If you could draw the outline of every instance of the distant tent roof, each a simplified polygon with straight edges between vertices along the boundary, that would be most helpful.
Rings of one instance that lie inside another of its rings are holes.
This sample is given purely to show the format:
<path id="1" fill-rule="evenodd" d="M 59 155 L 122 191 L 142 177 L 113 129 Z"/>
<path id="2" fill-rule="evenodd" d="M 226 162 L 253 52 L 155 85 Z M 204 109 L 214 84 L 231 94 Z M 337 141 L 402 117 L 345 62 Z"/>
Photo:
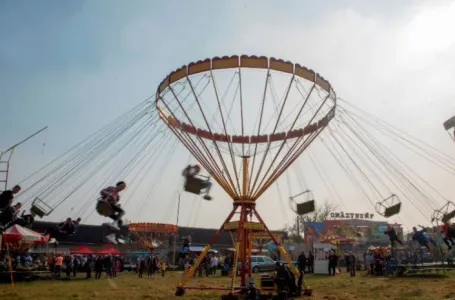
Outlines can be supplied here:
<path id="1" fill-rule="evenodd" d="M 71 254 L 95 254 L 95 252 L 90 249 L 85 245 L 77 249 L 71 251 Z"/>
<path id="2" fill-rule="evenodd" d="M 102 250 L 97 252 L 97 254 L 110 254 L 117 255 L 124 254 L 118 250 L 111 245 L 106 248 Z"/>

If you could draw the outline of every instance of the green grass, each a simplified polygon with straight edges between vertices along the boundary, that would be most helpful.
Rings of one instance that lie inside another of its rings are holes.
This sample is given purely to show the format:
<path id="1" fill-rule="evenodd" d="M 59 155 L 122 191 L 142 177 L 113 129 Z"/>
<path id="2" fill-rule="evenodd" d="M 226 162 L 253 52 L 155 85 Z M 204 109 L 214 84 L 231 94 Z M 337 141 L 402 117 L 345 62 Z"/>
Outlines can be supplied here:
<path id="1" fill-rule="evenodd" d="M 169 300 L 176 299 L 203 300 L 219 299 L 220 292 L 214 291 L 187 291 L 186 295 L 182 298 L 174 296 L 175 287 L 181 274 L 178 273 L 168 273 L 166 277 L 147 278 L 139 279 L 133 274 L 119 274 L 118 278 L 114 280 L 103 279 L 99 280 L 41 281 L 17 283 L 14 288 L 6 284 L 0 285 L 0 299 L 32 299 L 36 300 L 55 299 L 85 300 L 90 299 L 98 300 L 109 299 L 125 299 L 129 300 L 144 299 L 156 300 L 163 299 Z M 424 300 L 455 299 L 455 276 L 451 275 L 445 278 L 396 278 L 370 277 L 359 273 L 356 278 L 351 278 L 345 274 L 333 277 L 323 276 L 307 276 L 307 281 L 313 290 L 313 296 L 305 299 L 327 299 L 331 300 L 354 299 L 369 299 Z M 216 286 L 225 287 L 229 283 L 229 279 L 225 277 L 218 277 L 214 278 L 197 278 L 190 281 L 189 285 L 212 287 Z M 79 274 L 80 278 L 85 274 Z"/>

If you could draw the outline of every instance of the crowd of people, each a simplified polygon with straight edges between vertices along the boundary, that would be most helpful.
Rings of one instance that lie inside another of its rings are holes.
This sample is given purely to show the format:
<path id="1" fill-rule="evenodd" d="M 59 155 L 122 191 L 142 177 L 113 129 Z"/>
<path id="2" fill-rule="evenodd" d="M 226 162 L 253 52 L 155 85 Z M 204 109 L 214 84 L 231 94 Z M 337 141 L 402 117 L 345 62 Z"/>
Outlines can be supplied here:
<path id="1" fill-rule="evenodd" d="M 91 279 L 94 272 L 96 280 L 102 278 L 103 272 L 107 278 L 116 278 L 118 273 L 123 271 L 125 259 L 119 256 L 105 255 L 80 255 L 58 254 L 53 255 L 41 254 L 33 254 L 28 253 L 14 257 L 9 257 L 7 253 L 0 262 L 0 271 L 9 271 L 9 266 L 10 260 L 14 270 L 19 271 L 39 271 L 50 272 L 54 278 L 65 278 L 67 279 L 74 278 L 81 273 L 85 274 L 85 279 Z"/>
<path id="2" fill-rule="evenodd" d="M 152 254 L 148 255 L 145 257 L 141 257 L 137 258 L 137 268 L 138 276 L 139 278 L 143 278 L 143 274 L 146 270 L 147 272 L 147 276 L 152 278 L 156 276 L 156 274 L 160 273 L 162 277 L 164 277 L 167 269 L 167 264 L 166 262 L 161 260 L 158 256 L 152 253 Z"/>
<path id="3" fill-rule="evenodd" d="M 223 257 L 218 254 L 214 253 L 208 253 L 204 258 L 200 264 L 195 272 L 199 277 L 206 276 L 216 276 L 219 269 L 220 271 L 220 275 L 228 275 L 232 271 L 234 261 L 234 257 L 231 253 Z M 185 257 L 181 257 L 178 262 L 178 266 L 183 266 L 184 273 L 188 272 L 190 268 L 194 266 L 196 262 L 199 257 L 199 253 L 188 253 Z"/>

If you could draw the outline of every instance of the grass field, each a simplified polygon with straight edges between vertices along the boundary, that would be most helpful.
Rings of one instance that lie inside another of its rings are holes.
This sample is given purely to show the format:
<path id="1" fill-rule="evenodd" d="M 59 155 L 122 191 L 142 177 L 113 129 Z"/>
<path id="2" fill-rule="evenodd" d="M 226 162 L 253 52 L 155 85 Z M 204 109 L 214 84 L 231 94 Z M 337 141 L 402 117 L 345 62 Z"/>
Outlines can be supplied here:
<path id="1" fill-rule="evenodd" d="M 178 273 L 168 273 L 167 277 L 147 278 L 139 279 L 133 274 L 126 273 L 113 280 L 102 279 L 98 280 L 85 280 L 79 279 L 68 281 L 42 281 L 17 283 L 14 288 L 6 284 L 0 285 L 0 299 L 32 299 L 36 300 L 55 299 L 94 299 L 98 300 L 109 299 L 125 299 L 129 300 L 142 299 L 166 299 L 170 300 L 175 299 L 201 300 L 220 299 L 219 292 L 205 291 L 188 291 L 184 298 L 174 297 L 174 289 L 179 277 Z M 391 278 L 371 277 L 361 274 L 355 278 L 351 278 L 345 274 L 334 277 L 318 276 L 307 276 L 307 280 L 314 292 L 312 297 L 302 297 L 302 299 L 329 299 L 333 300 L 350 299 L 372 299 L 376 300 L 387 299 L 420 300 L 455 299 L 455 275 L 444 278 Z M 224 286 L 229 282 L 226 277 L 193 279 L 190 285 L 213 286 Z M 78 275 L 83 278 L 83 273 Z"/>

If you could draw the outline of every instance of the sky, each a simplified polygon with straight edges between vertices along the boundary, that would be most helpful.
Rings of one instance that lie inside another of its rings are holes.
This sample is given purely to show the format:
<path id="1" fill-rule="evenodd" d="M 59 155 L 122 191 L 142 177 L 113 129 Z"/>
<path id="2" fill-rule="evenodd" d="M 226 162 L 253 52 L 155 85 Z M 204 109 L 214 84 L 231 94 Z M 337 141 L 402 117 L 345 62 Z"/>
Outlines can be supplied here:
<path id="1" fill-rule="evenodd" d="M 155 93 L 157 86 L 168 73 L 182 65 L 208 57 L 236 54 L 252 54 L 283 58 L 312 68 L 329 80 L 340 97 L 447 153 L 453 152 L 453 143 L 442 128 L 442 122 L 455 114 L 455 92 L 450 86 L 454 82 L 455 52 L 455 3 L 451 1 L 312 1 L 296 0 L 280 4 L 276 1 L 139 1 L 102 0 L 96 1 L 18 1 L 0 2 L 0 105 L 2 113 L 0 120 L 0 149 L 4 149 L 44 126 L 49 126 L 48 130 L 17 149 L 12 160 L 10 182 L 17 182 L 88 135 Z M 190 196 L 184 196 L 180 217 L 181 225 L 218 227 L 229 210 L 230 202 L 219 188 L 215 187 L 216 202 L 201 204 Z M 277 213 L 278 201 L 272 197 L 259 203 L 259 209 L 270 228 L 282 228 L 285 223 L 292 222 L 292 212 L 286 207 L 283 213 Z M 127 219 L 171 222 L 175 220 L 160 220 L 160 212 L 167 202 L 175 203 L 176 196 L 162 196 L 147 207 L 145 215 L 127 214 Z M 431 176 L 449 198 L 454 194 L 450 184 L 453 179 L 446 174 L 430 171 L 417 161 L 411 161 L 415 171 Z M 368 209 L 361 200 L 348 200 L 341 206 L 346 210 Z M 69 203 L 49 218 L 53 220 L 63 219 L 73 204 Z M 178 190 L 177 181 L 170 178 L 162 189 Z M 406 219 L 398 221 L 410 226 L 417 221 Z M 168 167 L 178 170 L 182 167 L 172 161 Z M 92 217 L 86 222 L 97 223 L 103 219 Z M 178 148 L 185 162 L 188 152 Z M 199 212 L 188 214 L 196 204 Z M 283 193 L 290 194 L 283 185 Z"/>

